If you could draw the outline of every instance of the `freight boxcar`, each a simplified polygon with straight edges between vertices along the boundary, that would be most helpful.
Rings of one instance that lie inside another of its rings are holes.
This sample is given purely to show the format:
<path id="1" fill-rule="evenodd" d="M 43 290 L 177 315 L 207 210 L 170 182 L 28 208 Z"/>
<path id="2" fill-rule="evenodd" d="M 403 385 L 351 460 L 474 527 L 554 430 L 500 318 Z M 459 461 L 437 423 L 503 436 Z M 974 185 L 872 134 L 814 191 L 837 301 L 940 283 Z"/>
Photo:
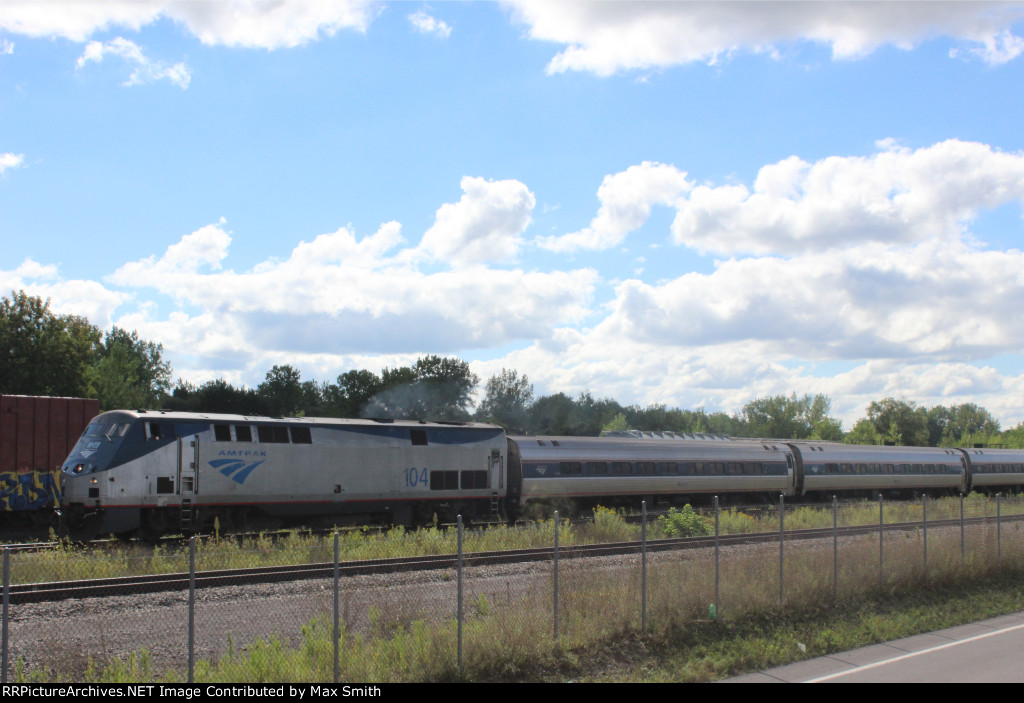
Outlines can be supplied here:
<path id="1" fill-rule="evenodd" d="M 59 469 L 89 422 L 99 411 L 98 401 L 94 399 L 0 395 L 0 526 L 6 528 L 45 527 L 51 524 L 60 504 Z"/>

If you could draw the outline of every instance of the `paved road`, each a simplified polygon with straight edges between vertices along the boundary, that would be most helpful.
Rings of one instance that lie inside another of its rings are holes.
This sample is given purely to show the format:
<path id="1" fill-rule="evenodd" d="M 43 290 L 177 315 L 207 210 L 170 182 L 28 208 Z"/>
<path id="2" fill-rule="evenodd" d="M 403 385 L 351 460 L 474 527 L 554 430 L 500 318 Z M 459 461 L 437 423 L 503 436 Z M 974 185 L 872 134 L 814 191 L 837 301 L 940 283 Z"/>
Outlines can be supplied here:
<path id="1" fill-rule="evenodd" d="M 730 679 L 729 682 L 761 683 L 776 682 L 888 683 L 903 682 L 985 682 L 1024 683 L 1024 612 L 831 655 Z"/>

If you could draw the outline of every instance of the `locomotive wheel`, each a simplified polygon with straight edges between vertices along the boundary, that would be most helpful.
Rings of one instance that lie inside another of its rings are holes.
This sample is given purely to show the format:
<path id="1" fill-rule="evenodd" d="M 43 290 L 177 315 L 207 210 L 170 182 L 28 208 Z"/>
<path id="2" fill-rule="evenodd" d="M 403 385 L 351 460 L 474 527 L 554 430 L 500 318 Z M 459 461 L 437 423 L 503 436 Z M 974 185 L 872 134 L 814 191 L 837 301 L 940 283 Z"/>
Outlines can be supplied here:
<path id="1" fill-rule="evenodd" d="M 157 543 L 162 536 L 168 531 L 169 525 L 169 521 L 166 511 L 159 509 L 147 509 L 142 516 L 142 526 L 140 529 L 140 537 L 145 542 L 153 544 Z"/>

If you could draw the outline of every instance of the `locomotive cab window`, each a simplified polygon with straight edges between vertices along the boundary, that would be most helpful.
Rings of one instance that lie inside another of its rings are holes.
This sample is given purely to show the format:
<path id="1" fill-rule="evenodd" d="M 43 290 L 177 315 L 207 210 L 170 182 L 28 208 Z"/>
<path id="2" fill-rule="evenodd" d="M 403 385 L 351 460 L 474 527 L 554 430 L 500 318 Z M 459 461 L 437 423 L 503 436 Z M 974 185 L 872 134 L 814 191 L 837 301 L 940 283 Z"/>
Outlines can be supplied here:
<path id="1" fill-rule="evenodd" d="M 275 425 L 273 426 L 258 426 L 257 429 L 260 443 L 289 443 L 288 428 L 285 426 Z"/>
<path id="2" fill-rule="evenodd" d="M 427 436 L 426 431 L 421 429 L 411 429 L 410 434 L 411 444 L 415 446 L 424 446 L 428 445 Z"/>
<path id="3" fill-rule="evenodd" d="M 224 442 L 231 442 L 231 437 L 230 426 L 228 425 L 215 424 L 214 427 L 215 441 Z"/>
<path id="4" fill-rule="evenodd" d="M 311 431 L 309 427 L 292 427 L 290 430 L 292 443 L 301 444 L 312 444 L 311 435 Z"/>
<path id="5" fill-rule="evenodd" d="M 236 441 L 241 442 L 252 442 L 252 434 L 251 427 L 247 425 L 236 425 L 235 428 Z"/>

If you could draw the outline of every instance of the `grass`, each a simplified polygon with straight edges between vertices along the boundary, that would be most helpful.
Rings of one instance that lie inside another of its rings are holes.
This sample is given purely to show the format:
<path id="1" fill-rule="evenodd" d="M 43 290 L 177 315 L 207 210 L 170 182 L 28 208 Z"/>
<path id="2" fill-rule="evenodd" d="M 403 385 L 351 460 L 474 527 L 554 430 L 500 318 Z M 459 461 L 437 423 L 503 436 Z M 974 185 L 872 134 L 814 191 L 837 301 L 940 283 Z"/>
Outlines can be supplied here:
<path id="1" fill-rule="evenodd" d="M 843 538 L 834 556 L 831 540 L 786 543 L 781 570 L 779 544 L 733 546 L 723 552 L 719 594 L 716 603 L 714 552 L 709 549 L 652 555 L 647 569 L 647 628 L 641 628 L 639 563 L 619 560 L 566 560 L 560 564 L 557 636 L 553 625 L 554 595 L 551 579 L 543 576 L 501 590 L 468 573 L 463 667 L 457 666 L 457 623 L 433 601 L 413 608 L 402 593 L 381 596 L 358 625 L 351 619 L 341 636 L 341 679 L 353 681 L 533 681 L 538 680 L 705 681 L 1024 609 L 1024 526 L 1003 524 L 998 558 L 993 524 L 970 526 L 962 549 L 959 528 L 929 529 L 926 563 L 922 530 L 886 534 L 880 560 L 878 535 Z M 230 641 L 220 657 L 197 664 L 196 681 L 329 681 L 334 677 L 330 620 L 325 616 L 308 621 L 291 647 L 286 633 L 237 645 Z M 185 678 L 182 671 L 158 671 L 146 651 L 91 666 L 84 674 L 88 681 L 176 681 Z M 610 511 L 599 517 L 604 536 L 627 529 L 621 517 Z M 16 673 L 20 679 L 61 678 L 59 670 L 44 667 Z M 839 586 L 834 583 L 833 563 L 839 564 Z M 455 584 L 450 584 L 447 597 L 454 603 Z M 444 537 L 427 531 L 426 541 Z"/>
<path id="2" fill-rule="evenodd" d="M 115 542 L 104 550 L 86 549 L 66 543 L 46 552 L 14 553 L 11 557 L 11 583 L 29 583 L 182 572 L 188 571 L 188 545 L 148 547 L 140 544 Z M 260 536 L 243 543 L 214 536 L 197 540 L 197 570 L 210 570 L 325 562 L 333 560 L 333 537 L 294 532 L 282 537 Z M 396 527 L 383 532 L 347 531 L 339 535 L 340 559 L 345 561 L 456 553 L 457 530 L 433 527 L 414 530 Z M 551 546 L 554 526 L 551 519 L 518 526 L 495 526 L 464 531 L 464 552 L 494 551 Z M 641 539 L 641 526 L 624 520 L 621 512 L 598 506 L 591 521 L 573 524 L 564 520 L 559 523 L 559 541 L 562 546 Z M 761 506 L 750 508 L 727 507 L 719 511 L 720 534 L 775 532 L 779 527 L 778 506 Z M 833 521 L 832 505 L 805 505 L 786 508 L 785 529 L 831 528 Z M 878 525 L 879 519 L 878 502 L 841 503 L 837 514 L 839 526 Z M 885 502 L 883 513 L 885 524 L 923 521 L 924 508 L 920 502 Z M 927 511 L 929 522 L 960 517 L 959 498 L 929 500 Z M 964 500 L 965 517 L 996 516 L 995 500 L 973 493 Z M 674 535 L 671 520 L 650 518 L 648 525 L 649 540 Z M 1002 516 L 1024 513 L 1024 500 L 1002 499 Z M 704 510 L 691 517 L 713 532 L 714 513 Z"/>
<path id="3" fill-rule="evenodd" d="M 452 624 L 432 626 L 421 620 L 391 635 L 343 633 L 340 680 L 383 683 L 406 681 L 492 681 L 705 682 L 788 664 L 793 662 L 1024 610 L 1024 584 L 1019 573 L 933 586 L 899 594 L 865 596 L 827 605 L 770 610 L 733 621 L 688 623 L 641 633 L 635 630 L 610 632 L 583 645 L 520 648 L 525 636 L 545 639 L 545 633 L 521 625 L 500 635 L 512 635 L 510 646 L 495 650 L 471 645 L 494 642 L 496 632 L 487 633 L 485 621 L 471 621 L 466 628 L 467 651 L 462 674 L 456 665 L 455 632 Z M 195 682 L 328 682 L 334 674 L 329 621 L 323 617 L 304 626 L 300 645 L 289 649 L 278 639 L 258 640 L 244 651 L 234 650 L 215 660 L 197 663 Z M 86 682 L 183 681 L 183 671 L 156 672 L 147 654 L 143 653 L 87 671 Z M 18 680 L 46 680 L 21 671 Z"/>
<path id="4" fill-rule="evenodd" d="M 1002 576 L 931 587 L 895 595 L 852 598 L 831 605 L 770 611 L 723 623 L 705 623 L 645 636 L 634 633 L 620 640 L 610 640 L 587 649 L 586 656 L 577 656 L 580 665 L 546 673 L 553 680 L 571 679 L 595 682 L 705 682 L 769 668 L 1024 610 L 1024 587 L 1019 576 Z"/>

